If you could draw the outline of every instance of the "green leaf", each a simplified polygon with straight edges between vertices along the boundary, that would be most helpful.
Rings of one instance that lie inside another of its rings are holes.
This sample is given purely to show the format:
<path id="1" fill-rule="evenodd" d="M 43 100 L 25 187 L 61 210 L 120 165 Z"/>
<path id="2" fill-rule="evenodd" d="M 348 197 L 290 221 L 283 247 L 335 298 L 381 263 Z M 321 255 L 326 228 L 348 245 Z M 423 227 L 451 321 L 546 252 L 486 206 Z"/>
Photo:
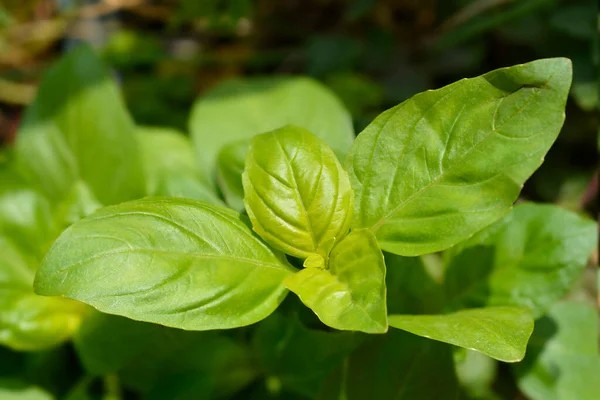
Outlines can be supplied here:
<path id="1" fill-rule="evenodd" d="M 459 381 L 464 390 L 468 395 L 467 399 L 486 400 L 501 400 L 500 396 L 496 395 L 493 389 L 498 373 L 498 362 L 482 353 L 461 348 L 455 348 L 454 355 L 455 369 Z"/>
<path id="2" fill-rule="evenodd" d="M 255 135 L 277 129 L 289 124 L 293 124 L 307 129 L 325 141 L 342 160 L 352 143 L 354 136 L 351 117 L 337 98 L 326 88 L 312 79 L 303 77 L 293 78 L 258 78 L 225 82 L 199 99 L 191 110 L 190 129 L 194 146 L 203 171 L 210 179 L 214 179 L 218 154 L 225 145 L 244 139 L 248 139 Z"/>
<path id="3" fill-rule="evenodd" d="M 83 304 L 66 299 L 41 297 L 35 294 L 32 289 L 36 262 L 35 258 L 23 255 L 15 245 L 7 239 L 0 236 L 0 343 L 17 350 L 38 350 L 54 346 L 68 338 L 78 328 L 84 308 Z"/>
<path id="4" fill-rule="evenodd" d="M 53 400 L 54 398 L 52 395 L 42 389 L 26 383 L 15 380 L 2 379 L 4 380 L 0 380 L 0 398 L 4 400 Z"/>
<path id="5" fill-rule="evenodd" d="M 421 93 L 380 115 L 357 138 L 347 158 L 347 167 L 355 193 L 355 209 L 353 227 L 368 228 L 375 232 L 382 249 L 399 255 L 411 256 L 439 251 L 458 243 L 506 214 L 517 197 L 524 182 L 541 164 L 544 156 L 556 138 L 564 121 L 564 108 L 571 81 L 571 64 L 568 59 L 540 60 L 494 71 L 476 78 L 462 80 L 438 90 Z"/>
<path id="6" fill-rule="evenodd" d="M 343 375 L 338 396 L 330 398 L 353 400 L 378 399 L 411 400 L 457 399 L 458 385 L 454 371 L 451 350 L 450 346 L 442 343 L 425 339 L 402 331 L 393 330 L 384 335 L 372 336 L 355 352 L 350 357 Z"/>
<path id="7" fill-rule="evenodd" d="M 89 375 L 100 376 L 116 373 L 138 356 L 152 348 L 154 344 L 164 338 L 164 332 L 167 328 L 160 325 L 145 323 L 118 316 L 92 311 L 87 314 L 78 330 L 73 337 L 73 342 L 79 358 Z"/>
<path id="8" fill-rule="evenodd" d="M 287 292 L 282 281 L 294 271 L 280 254 L 273 251 L 251 232 L 239 214 L 223 207 L 190 200 L 173 198 L 147 198 L 105 208 L 71 226 L 54 243 L 37 273 L 34 287 L 37 293 L 45 295 L 61 295 L 85 302 L 104 312 L 190 330 L 225 329 L 251 324 L 268 316 L 284 298 Z"/>
<path id="9" fill-rule="evenodd" d="M 558 303 L 551 309 L 548 316 L 538 320 L 528 348 L 527 355 L 523 362 L 512 366 L 519 387 L 531 400 L 596 400 L 600 395 L 600 382 L 597 378 L 600 370 L 600 355 L 598 351 L 598 317 L 597 310 L 585 304 L 570 301 Z"/>
<path id="10" fill-rule="evenodd" d="M 242 181 L 242 175 L 244 170 L 246 155 L 250 147 L 250 140 L 243 140 L 229 144 L 222 148 L 218 156 L 217 175 L 217 183 L 228 205 L 235 210 L 241 212 L 245 211 L 244 200 L 244 191 Z"/>
<path id="11" fill-rule="evenodd" d="M 352 213 L 353 192 L 347 175 L 331 150 L 326 144 L 306 130 L 295 126 L 287 126 L 275 131 L 259 135 L 253 139 L 247 156 L 243 179 L 245 205 L 255 231 L 271 245 L 295 257 L 304 258 L 316 253 L 326 258 L 331 248 L 347 233 Z"/>
<path id="12" fill-rule="evenodd" d="M 588 258 L 597 244 L 597 230 L 595 222 L 555 206 L 526 203 L 515 207 L 511 214 L 446 253 L 446 271 L 445 284 L 449 307 L 453 308 L 510 305 L 529 307 L 537 319 L 555 302 L 562 297 L 580 275 L 585 267 Z"/>
<path id="13" fill-rule="evenodd" d="M 388 314 L 435 314 L 441 312 L 443 308 L 444 294 L 443 287 L 433 279 L 426 269 L 422 257 L 405 257 L 389 253 L 384 253 L 386 268 L 387 306 Z"/>
<path id="14" fill-rule="evenodd" d="M 102 206 L 95 197 L 88 186 L 88 185 L 81 181 L 76 181 L 67 195 L 64 200 L 60 203 L 58 211 L 56 212 L 59 216 L 59 220 L 66 226 L 68 226 L 91 214 Z"/>
<path id="15" fill-rule="evenodd" d="M 352 232 L 334 247 L 330 255 L 328 269 L 316 268 L 305 268 L 285 280 L 285 285 L 292 291 L 297 294 L 304 304 L 311 308 L 323 323 L 335 329 L 362 331 L 368 333 L 385 333 L 388 327 L 386 305 L 385 268 L 384 260 L 375 238 L 368 230 L 357 230 Z"/>
<path id="16" fill-rule="evenodd" d="M 191 144 L 185 136 L 177 131 L 166 128 L 143 127 L 138 129 L 138 136 L 141 146 L 142 164 L 146 179 L 146 194 L 150 196 L 163 196 L 180 197 L 209 202 L 213 204 L 223 204 L 210 185 L 202 179 Z"/>
<path id="17" fill-rule="evenodd" d="M 211 390 L 211 399 L 224 397 L 241 389 L 255 378 L 258 371 L 252 361 L 249 351 L 243 344 L 217 332 L 193 332 L 162 327 L 157 327 L 160 333 L 146 349 L 128 362 L 119 372 L 119 377 L 124 386 L 143 393 L 147 397 L 154 396 L 159 399 L 169 398 L 173 396 L 158 396 L 170 387 L 177 390 L 189 390 L 196 394 Z M 194 387 L 193 380 L 203 380 L 209 378 L 208 386 Z M 110 332 L 110 324 L 103 329 Z M 108 352 L 114 349 L 108 348 Z"/>
<path id="18" fill-rule="evenodd" d="M 533 320 L 530 310 L 525 307 L 491 307 L 487 308 L 464 310 L 449 314 L 441 315 L 392 315 L 388 316 L 390 326 L 410 332 L 417 335 L 440 341 L 469 349 L 478 351 L 498 360 L 508 362 L 516 362 L 523 359 L 528 340 L 533 330 Z"/>
<path id="19" fill-rule="evenodd" d="M 360 343 L 362 336 L 349 332 L 328 332 L 310 329 L 306 328 L 296 317 L 286 318 L 276 312 L 260 324 L 253 339 L 254 348 L 260 366 L 271 381 L 277 381 L 284 388 L 312 398 L 318 393 L 321 383 Z"/>
<path id="20" fill-rule="evenodd" d="M 58 233 L 59 226 L 53 213 L 53 208 L 48 199 L 35 190 L 24 186 L 12 186 L 6 185 L 4 180 L 0 189 L 0 235 L 10 238 L 13 243 L 17 245 L 21 251 L 39 261 L 43 256 L 47 247 Z M 0 175 L 0 178 L 8 178 L 8 175 Z"/>
<path id="21" fill-rule="evenodd" d="M 34 274 L 45 250 L 58 233 L 59 226 L 53 213 L 53 209 L 47 199 L 36 191 L 29 188 L 15 175 L 3 170 L 0 175 L 0 343 L 18 350 L 37 350 L 54 346 L 68 338 L 79 325 L 84 305 L 70 300 L 38 296 L 33 291 Z"/>
<path id="22" fill-rule="evenodd" d="M 96 198 L 105 205 L 141 197 L 143 193 L 143 180 L 135 134 L 135 129 L 113 80 L 89 48 L 82 46 L 73 50 L 45 73 L 36 99 L 26 112 L 17 135 L 15 154 L 18 164 L 32 182 L 41 187 L 44 194 L 54 201 L 62 200 L 76 180 L 81 180 L 88 184 Z"/>

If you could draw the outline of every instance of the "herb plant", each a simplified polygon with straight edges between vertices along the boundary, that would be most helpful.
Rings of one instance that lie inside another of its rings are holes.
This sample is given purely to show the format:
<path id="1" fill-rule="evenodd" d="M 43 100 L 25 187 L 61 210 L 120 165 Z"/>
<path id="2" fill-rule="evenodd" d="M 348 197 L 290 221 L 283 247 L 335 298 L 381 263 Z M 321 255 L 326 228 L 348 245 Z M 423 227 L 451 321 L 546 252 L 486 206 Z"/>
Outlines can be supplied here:
<path id="1" fill-rule="evenodd" d="M 107 376 L 148 398 L 281 398 L 376 399 L 492 398 L 490 385 L 476 386 L 465 371 L 479 360 L 495 369 L 495 361 L 521 362 L 537 319 L 534 337 L 524 362 L 513 365 L 518 387 L 532 399 L 564 399 L 563 393 L 583 393 L 571 398 L 593 399 L 599 387 L 580 388 L 576 379 L 599 367 L 594 314 L 586 304 L 559 301 L 579 278 L 596 243 L 596 228 L 593 220 L 549 204 L 521 203 L 513 207 L 525 182 L 542 163 L 564 122 L 572 66 L 567 59 L 545 59 L 505 68 L 417 95 L 378 116 L 355 140 L 350 116 L 330 92 L 308 78 L 271 78 L 225 83 L 197 101 L 190 118 L 191 143 L 176 131 L 135 126 L 119 97 L 118 90 L 94 54 L 84 46 L 74 50 L 48 71 L 36 99 L 26 112 L 14 147 L 0 170 L 0 343 L 18 351 L 53 348 L 71 337 L 87 376 Z M 566 326 L 556 339 L 544 329 L 544 320 Z M 570 324 L 586 324 L 580 347 Z M 544 371 L 560 370 L 560 377 L 550 383 Z M 433 373 L 440 382 L 433 384 L 422 377 Z M 90 377 L 77 390 L 88 391 Z"/>

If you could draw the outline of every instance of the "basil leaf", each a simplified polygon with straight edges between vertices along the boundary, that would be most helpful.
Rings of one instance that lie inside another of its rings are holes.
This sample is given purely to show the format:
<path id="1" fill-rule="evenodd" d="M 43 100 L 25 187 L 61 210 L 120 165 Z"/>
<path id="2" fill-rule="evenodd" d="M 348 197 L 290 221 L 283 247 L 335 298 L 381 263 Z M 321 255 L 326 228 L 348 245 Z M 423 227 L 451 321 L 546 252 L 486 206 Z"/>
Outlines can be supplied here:
<path id="1" fill-rule="evenodd" d="M 245 210 L 244 201 L 244 191 L 242 181 L 242 175 L 244 170 L 246 155 L 250 147 L 250 140 L 244 140 L 232 143 L 223 147 L 218 156 L 217 175 L 217 183 L 228 205 L 235 210 L 241 212 Z"/>
<path id="2" fill-rule="evenodd" d="M 5 185 L 3 181 L 0 190 L 0 236 L 5 236 L 11 239 L 19 248 L 24 253 L 38 261 L 42 258 L 46 248 L 58 233 L 59 226 L 53 213 L 53 208 L 48 199 L 35 190 L 22 185 Z M 11 175 L 1 175 L 2 179 Z"/>
<path id="3" fill-rule="evenodd" d="M 67 339 L 79 325 L 84 305 L 67 299 L 49 298 L 35 295 L 32 286 L 36 269 L 45 252 L 46 248 L 56 236 L 60 227 L 53 213 L 53 208 L 48 200 L 38 192 L 29 188 L 15 175 L 3 169 L 0 173 L 1 182 L 0 187 L 0 343 L 18 350 L 38 350 L 53 346 Z"/>
<path id="4" fill-rule="evenodd" d="M 144 169 L 146 180 L 146 194 L 150 196 L 167 196 L 188 198 L 208 202 L 214 204 L 223 204 L 214 191 L 209 183 L 202 180 L 191 144 L 185 136 L 177 131 L 166 128 L 143 127 L 138 129 L 138 136 L 141 146 L 142 165 Z"/>
<path id="5" fill-rule="evenodd" d="M 306 327 L 295 317 L 286 317 L 275 313 L 259 324 L 253 340 L 253 345 L 260 367 L 267 375 L 270 382 L 276 382 L 284 388 L 311 398 L 318 394 L 322 382 L 360 343 L 362 336 L 351 332 L 328 332 L 310 329 Z"/>
<path id="6" fill-rule="evenodd" d="M 75 181 L 80 179 L 87 183 L 95 196 L 102 204 L 110 204 L 141 197 L 143 193 L 143 180 L 135 134 L 135 129 L 115 84 L 89 47 L 79 46 L 63 58 L 45 74 L 34 102 L 26 111 L 17 136 L 15 154 L 18 164 L 32 182 L 40 186 L 44 194 L 54 201 L 62 200 Z"/>
<path id="7" fill-rule="evenodd" d="M 0 343 L 16 350 L 38 350 L 54 346 L 68 338 L 78 328 L 84 308 L 83 304 L 66 299 L 41 297 L 33 293 L 32 286 L 35 270 L 32 266 L 36 261 L 30 257 L 24 256 L 14 244 L 9 240 L 0 236 Z"/>
<path id="8" fill-rule="evenodd" d="M 600 355 L 598 349 L 598 317 L 597 310 L 587 304 L 570 301 L 558 303 L 551 309 L 548 316 L 536 321 L 535 329 L 528 348 L 527 355 L 523 362 L 512 366 L 520 389 L 532 400 L 596 400 L 600 392 L 600 382 L 597 378 L 600 370 Z"/>
<path id="9" fill-rule="evenodd" d="M 342 160 L 354 140 L 354 135 L 351 117 L 342 104 L 328 89 L 310 78 L 297 77 L 295 78 L 260 78 L 241 80 L 235 80 L 223 83 L 199 99 L 192 109 L 190 120 L 190 130 L 194 146 L 203 171 L 210 179 L 214 179 L 217 157 L 222 148 L 228 144 L 292 124 L 308 129 L 327 143 Z"/>
<path id="10" fill-rule="evenodd" d="M 433 279 L 426 269 L 422 257 L 405 257 L 389 253 L 384 253 L 386 268 L 387 306 L 388 314 L 437 314 L 443 310 L 444 294 L 443 287 Z"/>
<path id="11" fill-rule="evenodd" d="M 86 183 L 81 181 L 76 181 L 73 185 L 63 201 L 60 203 L 59 208 L 56 213 L 59 215 L 59 220 L 66 226 L 68 226 L 91 214 L 102 206 L 95 197 Z"/>
<path id="12" fill-rule="evenodd" d="M 571 81 L 571 65 L 569 60 L 557 58 L 541 60 L 494 71 L 476 78 L 462 80 L 438 90 L 421 93 L 380 115 L 358 136 L 347 158 L 347 166 L 356 197 L 353 227 L 370 229 L 375 233 L 383 250 L 401 255 L 412 256 L 439 251 L 458 243 L 506 214 L 518 196 L 523 183 L 541 164 L 545 154 L 557 137 L 564 120 L 564 109 Z"/>
<path id="13" fill-rule="evenodd" d="M 317 252 L 325 259 L 333 245 L 345 235 L 349 226 L 352 210 L 353 195 L 347 175 L 332 152 L 326 144 L 306 130 L 292 126 L 287 126 L 278 130 L 256 136 L 252 141 L 247 157 L 243 178 L 246 209 L 256 232 L 271 245 L 295 257 L 305 258 Z"/>
<path id="14" fill-rule="evenodd" d="M 190 385 L 189 389 L 195 391 L 199 389 L 202 393 L 202 388 L 195 388 L 190 384 L 195 380 L 210 379 L 211 398 L 225 398 L 244 387 L 256 377 L 257 371 L 248 348 L 231 338 L 217 332 L 193 332 L 163 327 L 157 327 L 160 333 L 145 350 L 129 361 L 118 373 L 123 386 L 142 392 L 145 398 L 165 399 L 158 395 L 169 386 L 180 384 L 184 387 Z M 106 332 L 110 330 L 109 324 L 106 328 Z"/>
<path id="15" fill-rule="evenodd" d="M 390 326 L 410 332 L 414 334 L 473 350 L 479 351 L 493 358 L 507 362 L 515 362 L 523 359 L 528 340 L 533 330 L 533 320 L 530 310 L 524 307 L 492 307 L 488 308 L 462 310 L 454 313 L 442 315 L 392 315 L 388 316 Z"/>
<path id="16" fill-rule="evenodd" d="M 80 327 L 73 337 L 73 342 L 79 358 L 86 371 L 91 375 L 100 376 L 117 372 L 138 356 L 152 348 L 165 337 L 164 332 L 167 328 L 160 325 L 145 323 L 114 315 L 106 314 L 94 311 L 90 311 L 83 320 Z"/>
<path id="17" fill-rule="evenodd" d="M 0 379 L 0 397 L 4 400 L 52 400 L 55 398 L 51 394 L 40 388 L 31 384 L 14 379 Z"/>
<path id="18" fill-rule="evenodd" d="M 102 209 L 93 215 L 74 224 L 61 235 L 50 249 L 37 274 L 34 286 L 37 293 L 45 295 L 60 295 L 76 299 L 92 305 L 101 311 L 140 320 L 191 330 L 222 329 L 252 324 L 268 316 L 287 294 L 282 281 L 294 271 L 281 255 L 273 251 L 252 233 L 236 212 L 217 206 L 185 199 L 169 198 L 147 198 Z"/>
<path id="19" fill-rule="evenodd" d="M 595 222 L 553 205 L 522 204 L 515 207 L 511 214 L 446 253 L 446 273 L 445 282 L 448 306 L 453 308 L 504 305 L 520 305 L 529 307 L 537 319 L 555 302 L 562 297 L 582 272 L 597 242 L 597 230 Z"/>
<path id="20" fill-rule="evenodd" d="M 451 349 L 448 345 L 396 330 L 392 330 L 385 335 L 371 336 L 365 342 L 349 359 L 340 383 L 339 397 L 325 397 L 329 398 L 345 398 L 349 400 L 380 399 L 408 400 L 419 399 L 458 399 L 459 387 L 454 371 Z M 429 379 L 423 377 L 435 377 L 435 382 Z"/>
<path id="21" fill-rule="evenodd" d="M 329 258 L 329 269 L 315 268 L 305 268 L 285 280 L 286 287 L 298 295 L 304 304 L 313 310 L 322 322 L 334 329 L 362 331 L 368 333 L 384 333 L 388 329 L 386 307 L 385 266 L 383 257 L 373 234 L 366 230 L 354 230 L 333 248 Z"/>

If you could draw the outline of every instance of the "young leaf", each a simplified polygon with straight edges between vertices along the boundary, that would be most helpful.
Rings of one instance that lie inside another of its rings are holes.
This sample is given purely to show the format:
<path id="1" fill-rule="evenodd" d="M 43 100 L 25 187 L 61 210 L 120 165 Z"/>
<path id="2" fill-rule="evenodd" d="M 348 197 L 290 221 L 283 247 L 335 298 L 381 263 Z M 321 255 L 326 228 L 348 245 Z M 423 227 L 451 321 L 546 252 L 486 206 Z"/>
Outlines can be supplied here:
<path id="1" fill-rule="evenodd" d="M 310 78 L 297 77 L 295 78 L 264 78 L 228 81 L 222 84 L 198 100 L 192 109 L 190 121 L 190 132 L 202 169 L 210 179 L 214 179 L 217 157 L 222 148 L 226 145 L 244 139 L 249 139 L 255 135 L 277 129 L 289 124 L 293 124 L 307 129 L 325 141 L 342 160 L 354 140 L 354 134 L 351 117 L 342 104 L 328 89 Z"/>
<path id="2" fill-rule="evenodd" d="M 388 317 L 390 326 L 410 332 L 414 334 L 473 350 L 479 351 L 493 358 L 507 362 L 515 362 L 523 359 L 528 340 L 533 330 L 533 319 L 529 309 L 524 307 L 492 307 L 488 308 L 462 310 L 454 313 L 442 315 L 392 315 Z"/>
<path id="3" fill-rule="evenodd" d="M 351 219 L 353 195 L 347 175 L 333 153 L 325 143 L 304 129 L 291 125 L 274 131 L 259 135 L 253 139 L 247 156 L 243 179 L 246 209 L 256 232 L 271 245 L 295 257 L 304 258 L 316 253 L 326 258 L 334 244 L 346 234 Z"/>
<path id="4" fill-rule="evenodd" d="M 600 355 L 598 351 L 598 317 L 597 310 L 583 303 L 571 302 L 562 302 L 555 305 L 550 311 L 548 316 L 536 321 L 535 329 L 528 348 L 527 355 L 522 363 L 512 365 L 519 387 L 531 400 L 596 400 L 600 394 L 600 382 L 597 378 L 600 370 Z"/>
<path id="5" fill-rule="evenodd" d="M 571 81 L 571 64 L 568 59 L 540 60 L 494 71 L 476 78 L 462 80 L 438 90 L 421 93 L 380 115 L 357 138 L 347 158 L 347 166 L 356 197 L 353 227 L 370 229 L 375 233 L 383 250 L 401 255 L 410 256 L 439 251 L 458 243 L 506 214 L 517 197 L 523 183 L 541 164 L 544 156 L 556 138 L 564 121 L 564 108 Z"/>
<path id="6" fill-rule="evenodd" d="M 454 308 L 505 305 L 520 305 L 529 307 L 537 319 L 556 301 L 561 298 L 583 270 L 590 255 L 597 243 L 597 228 L 595 222 L 555 206 L 526 203 L 516 206 L 511 214 L 446 253 L 446 271 L 445 284 L 449 306 Z"/>
<path id="7" fill-rule="evenodd" d="M 135 134 L 135 129 L 113 80 L 90 49 L 81 45 L 69 53 L 45 74 L 35 101 L 26 111 L 17 136 L 15 153 L 19 166 L 35 184 L 40 186 L 45 194 L 53 201 L 59 201 L 67 194 L 76 180 L 80 179 L 87 183 L 101 203 L 110 204 L 141 197 L 143 193 L 143 180 Z"/>
<path id="8" fill-rule="evenodd" d="M 241 212 L 245 211 L 244 200 L 244 193 L 242 181 L 242 175 L 244 170 L 246 155 L 250 147 L 251 140 L 242 140 L 227 145 L 221 150 L 218 156 L 217 175 L 217 183 L 228 205 L 236 211 Z"/>
<path id="9" fill-rule="evenodd" d="M 329 269 L 315 268 L 305 268 L 285 280 L 285 285 L 300 297 L 303 303 L 313 310 L 322 322 L 334 329 L 362 331 L 368 333 L 384 333 L 388 330 L 386 304 L 385 265 L 382 253 L 373 234 L 366 230 L 354 230 L 334 247 L 329 257 Z"/>
<path id="10" fill-rule="evenodd" d="M 209 202 L 213 204 L 223 204 L 209 183 L 202 180 L 196 160 L 194 152 L 188 139 L 182 134 L 174 130 L 165 128 L 143 127 L 138 129 L 138 136 L 141 146 L 142 164 L 146 179 L 146 194 L 150 196 L 165 196 L 180 197 Z"/>
<path id="11" fill-rule="evenodd" d="M 83 304 L 66 299 L 41 297 L 33 293 L 32 286 L 35 268 L 31 266 L 37 261 L 21 254 L 17 247 L 7 239 L 0 236 L 0 343 L 16 350 L 38 350 L 54 346 L 65 340 L 78 328 L 84 308 Z"/>
<path id="12" fill-rule="evenodd" d="M 61 235 L 50 249 L 36 276 L 34 287 L 37 293 L 45 295 L 61 295 L 85 302 L 104 312 L 190 330 L 225 329 L 251 324 L 268 316 L 287 294 L 282 281 L 294 271 L 281 255 L 273 251 L 251 232 L 238 213 L 218 206 L 179 198 L 147 198 L 102 209 L 91 216 L 74 224 Z"/>
<path id="13" fill-rule="evenodd" d="M 260 366 L 271 380 L 275 380 L 281 384 L 283 388 L 313 398 L 318 392 L 322 382 L 358 345 L 363 337 L 351 332 L 328 332 L 310 329 L 306 327 L 296 318 L 287 318 L 275 312 L 268 318 L 260 323 L 253 339 L 253 344 Z"/>

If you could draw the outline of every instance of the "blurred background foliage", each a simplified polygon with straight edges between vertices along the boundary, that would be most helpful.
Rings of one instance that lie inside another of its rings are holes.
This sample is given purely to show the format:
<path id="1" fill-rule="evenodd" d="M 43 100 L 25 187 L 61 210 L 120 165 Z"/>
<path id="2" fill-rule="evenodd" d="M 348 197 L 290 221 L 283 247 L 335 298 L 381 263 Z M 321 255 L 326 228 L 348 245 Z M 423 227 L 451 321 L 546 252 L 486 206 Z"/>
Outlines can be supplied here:
<path id="1" fill-rule="evenodd" d="M 527 182 L 521 198 L 550 202 L 581 212 L 597 213 L 598 117 L 599 17 L 597 3 L 590 0 L 199 0 L 0 0 L 0 144 L 12 142 L 23 110 L 32 101 L 42 74 L 55 59 L 80 41 L 90 42 L 113 70 L 135 121 L 143 125 L 165 126 L 187 132 L 190 109 L 196 98 L 226 79 L 242 76 L 284 75 L 309 75 L 324 83 L 340 97 L 353 116 L 356 133 L 363 129 L 376 115 L 419 92 L 502 67 L 546 57 L 562 56 L 572 58 L 575 76 L 564 129 L 540 170 Z M 73 369 L 75 355 L 69 346 L 21 357 L 0 347 L 0 375 L 17 368 L 30 381 L 63 394 L 80 370 Z M 589 268 L 582 282 L 588 293 L 596 292 L 595 268 Z M 103 384 L 95 380 L 81 383 L 82 387 Z M 501 364 L 500 381 L 510 375 Z M 78 399 L 76 391 L 67 398 Z"/>
<path id="2" fill-rule="evenodd" d="M 597 211 L 593 200 L 598 178 L 593 176 L 597 158 L 598 50 L 598 9 L 592 0 L 264 0 L 0 0 L 0 140 L 9 141 L 14 134 L 22 108 L 32 100 L 41 74 L 51 62 L 80 40 L 92 43 L 114 69 L 133 117 L 139 124 L 169 126 L 185 131 L 191 105 L 197 96 L 224 80 L 238 76 L 285 74 L 309 75 L 323 82 L 338 94 L 352 114 L 357 133 L 382 111 L 401 102 L 416 93 L 497 68 L 545 57 L 563 56 L 573 59 L 575 75 L 565 128 L 543 166 L 525 188 L 524 197 L 532 200 L 557 202 L 569 208 Z"/>

